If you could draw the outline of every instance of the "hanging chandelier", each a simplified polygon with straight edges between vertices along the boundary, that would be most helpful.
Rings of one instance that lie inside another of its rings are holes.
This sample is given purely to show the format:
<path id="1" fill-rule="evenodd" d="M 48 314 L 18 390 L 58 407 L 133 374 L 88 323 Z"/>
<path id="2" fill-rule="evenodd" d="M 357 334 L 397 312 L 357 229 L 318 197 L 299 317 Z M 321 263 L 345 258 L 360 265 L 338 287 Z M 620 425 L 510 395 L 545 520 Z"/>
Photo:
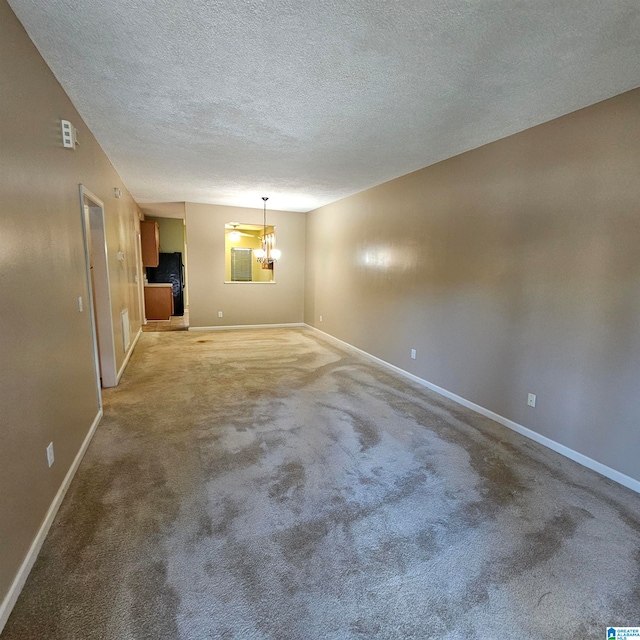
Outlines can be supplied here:
<path id="1" fill-rule="evenodd" d="M 275 243 L 275 233 L 267 234 L 266 215 L 266 204 L 269 197 L 262 197 L 263 203 L 263 226 L 262 247 L 259 249 L 254 249 L 254 254 L 258 262 L 261 264 L 263 269 L 273 269 L 273 265 L 281 256 L 281 252 L 274 247 Z"/>

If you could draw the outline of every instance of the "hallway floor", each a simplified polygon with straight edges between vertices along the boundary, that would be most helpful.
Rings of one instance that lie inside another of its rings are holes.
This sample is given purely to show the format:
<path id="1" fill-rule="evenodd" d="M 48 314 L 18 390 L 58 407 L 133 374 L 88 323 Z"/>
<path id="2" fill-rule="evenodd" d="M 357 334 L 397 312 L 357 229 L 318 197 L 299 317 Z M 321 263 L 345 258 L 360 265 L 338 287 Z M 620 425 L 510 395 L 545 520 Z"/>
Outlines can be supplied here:
<path id="1" fill-rule="evenodd" d="M 252 639 L 488 639 L 605 638 L 605 626 L 640 625 L 640 496 L 317 335 L 303 328 L 239 331 L 148 333 L 142 335 L 119 387 L 104 391 L 105 414 L 2 636 L 2 640 Z"/>
<path id="2" fill-rule="evenodd" d="M 173 316 L 168 320 L 148 320 L 146 324 L 142 326 L 142 331 L 145 332 L 180 331 L 187 331 L 189 328 L 189 311 L 185 308 L 183 316 Z"/>

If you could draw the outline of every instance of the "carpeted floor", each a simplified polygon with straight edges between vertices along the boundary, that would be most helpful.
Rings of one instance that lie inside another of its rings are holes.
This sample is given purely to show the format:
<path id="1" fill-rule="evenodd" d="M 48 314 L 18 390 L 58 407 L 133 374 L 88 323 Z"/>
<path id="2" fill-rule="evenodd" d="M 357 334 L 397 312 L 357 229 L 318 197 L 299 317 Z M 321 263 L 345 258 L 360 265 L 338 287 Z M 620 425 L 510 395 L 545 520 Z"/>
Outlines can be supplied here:
<path id="1" fill-rule="evenodd" d="M 105 414 L 1 639 L 34 639 L 326 639 L 403 638 L 498 639 L 605 638 L 605 625 L 640 625 L 640 496 L 567 460 L 304 329 L 275 329 L 256 331 L 143 333 L 120 387 L 105 392 Z"/>

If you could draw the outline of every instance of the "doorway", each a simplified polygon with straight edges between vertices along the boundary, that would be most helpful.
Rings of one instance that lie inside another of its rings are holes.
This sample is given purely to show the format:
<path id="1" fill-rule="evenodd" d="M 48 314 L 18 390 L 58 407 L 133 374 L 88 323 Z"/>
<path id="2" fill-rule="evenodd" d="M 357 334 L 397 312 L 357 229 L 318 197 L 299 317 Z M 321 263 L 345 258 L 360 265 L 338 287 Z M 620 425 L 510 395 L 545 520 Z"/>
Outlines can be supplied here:
<path id="1" fill-rule="evenodd" d="M 115 387 L 117 383 L 117 373 L 111 301 L 109 281 L 107 250 L 103 202 L 81 184 L 80 186 L 80 197 L 88 286 L 90 298 L 90 310 L 94 347 L 94 354 L 98 387 Z"/>
<path id="2" fill-rule="evenodd" d="M 135 251 L 136 259 L 136 284 L 137 284 L 140 314 L 140 319 L 142 327 L 147 323 L 144 299 L 145 268 L 142 261 L 141 233 L 137 232 L 136 235 Z"/>

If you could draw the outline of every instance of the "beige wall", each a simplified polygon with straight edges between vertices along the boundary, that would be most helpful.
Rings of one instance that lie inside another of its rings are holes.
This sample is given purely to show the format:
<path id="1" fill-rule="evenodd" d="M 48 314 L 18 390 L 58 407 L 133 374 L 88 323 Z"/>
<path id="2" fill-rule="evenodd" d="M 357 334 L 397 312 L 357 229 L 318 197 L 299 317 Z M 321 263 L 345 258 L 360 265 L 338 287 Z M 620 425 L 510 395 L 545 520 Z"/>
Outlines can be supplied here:
<path id="1" fill-rule="evenodd" d="M 268 223 L 275 226 L 277 237 L 277 246 L 282 252 L 282 257 L 275 266 L 275 283 L 225 283 L 225 243 L 224 224 L 232 221 L 247 224 L 263 224 L 263 209 L 254 209 L 202 204 L 186 203 L 186 223 L 189 252 L 190 327 L 293 323 L 303 322 L 304 281 L 305 214 L 267 210 Z M 223 311 L 223 318 L 217 318 L 217 311 Z"/>
<path id="2" fill-rule="evenodd" d="M 135 250 L 138 209 L 110 163 L 6 3 L 0 0 L 0 85 L 2 89 L 0 121 L 0 310 L 2 331 L 0 337 L 0 489 L 0 599 L 1 603 L 98 411 L 78 185 L 82 183 L 105 202 L 106 225 L 117 363 L 119 368 L 124 360 L 119 312 L 128 307 L 133 339 L 140 326 L 137 291 Z M 78 128 L 81 145 L 75 151 L 61 147 L 60 118 L 68 119 Z M 55 463 L 49 470 L 45 450 L 50 441 L 54 443 Z M 84 313 L 78 311 L 77 296 L 85 298 Z M 123 190 L 122 199 L 114 199 L 114 186 Z M 118 251 L 125 252 L 124 263 L 117 260 Z"/>
<path id="3" fill-rule="evenodd" d="M 640 479 L 640 392 L 640 90 L 636 90 L 400 178 L 316 210 L 307 218 L 306 322 L 437 385 L 493 411 L 634 478 Z M 527 392 L 537 393 L 537 409 L 526 407 Z M 417 361 L 410 360 L 410 348 L 417 348 Z"/>

